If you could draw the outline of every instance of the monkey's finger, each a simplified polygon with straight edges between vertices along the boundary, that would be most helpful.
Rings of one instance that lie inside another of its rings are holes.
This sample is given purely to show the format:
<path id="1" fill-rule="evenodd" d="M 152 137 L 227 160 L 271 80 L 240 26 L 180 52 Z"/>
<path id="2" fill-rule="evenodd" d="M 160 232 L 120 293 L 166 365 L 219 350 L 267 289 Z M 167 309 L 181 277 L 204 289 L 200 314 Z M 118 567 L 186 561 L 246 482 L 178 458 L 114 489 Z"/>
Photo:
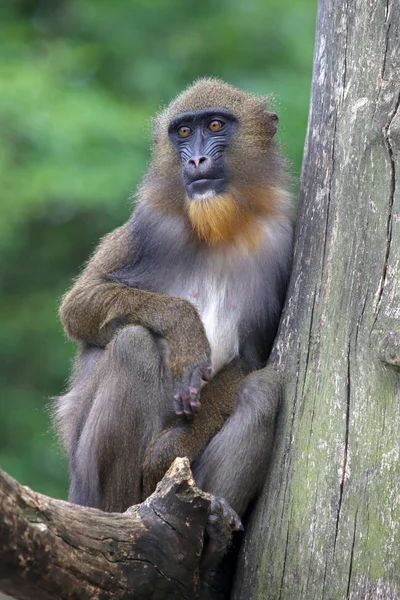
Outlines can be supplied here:
<path id="1" fill-rule="evenodd" d="M 190 405 L 193 413 L 196 414 L 199 412 L 201 404 L 200 402 L 199 395 L 199 389 L 194 387 L 190 387 L 189 389 L 190 395 Z"/>
<path id="2" fill-rule="evenodd" d="M 201 372 L 200 368 L 194 370 L 191 376 L 190 385 L 189 389 L 191 406 L 194 413 L 197 414 L 200 409 L 200 399 L 201 377 Z"/>
<path id="3" fill-rule="evenodd" d="M 212 370 L 211 366 L 207 366 L 209 367 L 205 367 L 202 372 L 202 379 L 207 382 L 211 380 L 212 376 Z"/>
<path id="4" fill-rule="evenodd" d="M 175 413 L 178 415 L 183 415 L 187 416 L 187 411 L 189 395 L 190 375 L 187 371 L 175 381 L 174 392 L 174 403 Z M 191 414 L 190 404 L 189 402 L 189 411 Z"/>
<path id="5" fill-rule="evenodd" d="M 193 414 L 190 401 L 190 395 L 184 394 L 183 393 L 182 398 L 184 413 L 187 418 L 192 418 Z"/>
<path id="6" fill-rule="evenodd" d="M 190 379 L 189 388 L 191 395 L 199 395 L 201 386 L 201 379 L 200 369 L 198 368 L 192 372 Z"/>
<path id="7" fill-rule="evenodd" d="M 174 409 L 176 414 L 179 415 L 183 415 L 184 413 L 183 405 L 182 400 L 179 394 L 175 394 L 174 397 Z"/>

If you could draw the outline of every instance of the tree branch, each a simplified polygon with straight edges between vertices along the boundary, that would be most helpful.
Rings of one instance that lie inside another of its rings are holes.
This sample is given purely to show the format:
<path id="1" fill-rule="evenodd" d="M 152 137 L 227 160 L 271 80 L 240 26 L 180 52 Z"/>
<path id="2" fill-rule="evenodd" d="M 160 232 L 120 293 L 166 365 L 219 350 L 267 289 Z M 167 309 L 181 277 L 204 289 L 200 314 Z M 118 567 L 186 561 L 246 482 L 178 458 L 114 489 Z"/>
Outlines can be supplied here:
<path id="1" fill-rule="evenodd" d="M 188 458 L 177 458 L 158 486 L 154 494 L 141 504 L 132 507 L 124 513 L 105 513 L 100 510 L 82 507 L 47 497 L 22 486 L 0 470 L 0 590 L 21 600 L 75 600 L 133 598 L 138 599 L 195 599 L 199 590 L 199 565 L 203 546 L 204 532 L 210 507 L 210 496 L 195 488 Z"/>

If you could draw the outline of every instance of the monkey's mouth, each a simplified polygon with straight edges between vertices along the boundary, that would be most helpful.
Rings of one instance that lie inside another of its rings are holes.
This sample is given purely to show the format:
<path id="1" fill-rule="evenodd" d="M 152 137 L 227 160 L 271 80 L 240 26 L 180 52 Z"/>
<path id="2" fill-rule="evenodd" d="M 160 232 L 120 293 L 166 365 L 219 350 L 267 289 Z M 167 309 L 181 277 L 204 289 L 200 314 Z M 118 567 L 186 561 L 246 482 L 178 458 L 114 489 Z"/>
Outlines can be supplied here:
<path id="1" fill-rule="evenodd" d="M 201 179 L 197 179 L 186 185 L 187 194 L 190 199 L 196 199 L 197 196 L 207 196 L 211 197 L 215 195 L 220 194 L 225 190 L 225 183 L 224 179 L 220 178 L 203 178 Z"/>

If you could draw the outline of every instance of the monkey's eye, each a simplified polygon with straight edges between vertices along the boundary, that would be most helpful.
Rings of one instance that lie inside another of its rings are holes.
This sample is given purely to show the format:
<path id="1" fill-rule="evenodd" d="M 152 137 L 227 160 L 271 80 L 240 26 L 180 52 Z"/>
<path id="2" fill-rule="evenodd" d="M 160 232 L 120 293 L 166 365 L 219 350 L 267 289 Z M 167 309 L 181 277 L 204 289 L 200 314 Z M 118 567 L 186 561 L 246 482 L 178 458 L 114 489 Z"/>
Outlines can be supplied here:
<path id="1" fill-rule="evenodd" d="M 213 120 L 208 124 L 208 128 L 212 131 L 218 131 L 222 128 L 224 124 L 222 121 L 218 120 Z"/>
<path id="2" fill-rule="evenodd" d="M 190 127 L 186 126 L 181 126 L 178 130 L 178 135 L 181 137 L 187 137 L 192 131 Z"/>

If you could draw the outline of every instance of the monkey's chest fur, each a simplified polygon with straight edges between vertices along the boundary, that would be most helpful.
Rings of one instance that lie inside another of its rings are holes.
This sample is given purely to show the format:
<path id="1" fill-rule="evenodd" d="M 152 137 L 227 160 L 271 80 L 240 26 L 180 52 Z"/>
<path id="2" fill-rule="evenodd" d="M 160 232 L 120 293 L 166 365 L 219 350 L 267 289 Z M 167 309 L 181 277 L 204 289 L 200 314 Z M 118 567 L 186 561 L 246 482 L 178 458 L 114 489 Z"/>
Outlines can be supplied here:
<path id="1" fill-rule="evenodd" d="M 212 367 L 214 374 L 233 359 L 239 355 L 241 338 L 243 337 L 250 310 L 249 297 L 254 297 L 254 289 L 257 285 L 252 276 L 244 271 L 239 273 L 224 257 L 217 254 L 207 261 L 202 268 L 188 274 L 186 279 L 177 278 L 165 291 L 167 294 L 184 298 L 196 306 L 200 314 L 211 348 Z"/>
<path id="2" fill-rule="evenodd" d="M 149 223 L 144 237 L 142 229 L 133 227 L 133 234 L 137 241 L 137 248 L 133 262 L 113 273 L 112 277 L 132 287 L 163 294 L 185 298 L 198 308 L 212 350 L 212 365 L 214 374 L 236 357 L 241 356 L 256 368 L 264 361 L 269 350 L 271 334 L 267 327 L 271 320 L 271 314 L 277 310 L 276 283 L 273 261 L 267 250 L 267 231 L 265 242 L 255 254 L 236 247 L 201 247 L 185 237 L 178 220 L 168 219 Z M 135 217 L 140 218 L 140 208 Z"/>

